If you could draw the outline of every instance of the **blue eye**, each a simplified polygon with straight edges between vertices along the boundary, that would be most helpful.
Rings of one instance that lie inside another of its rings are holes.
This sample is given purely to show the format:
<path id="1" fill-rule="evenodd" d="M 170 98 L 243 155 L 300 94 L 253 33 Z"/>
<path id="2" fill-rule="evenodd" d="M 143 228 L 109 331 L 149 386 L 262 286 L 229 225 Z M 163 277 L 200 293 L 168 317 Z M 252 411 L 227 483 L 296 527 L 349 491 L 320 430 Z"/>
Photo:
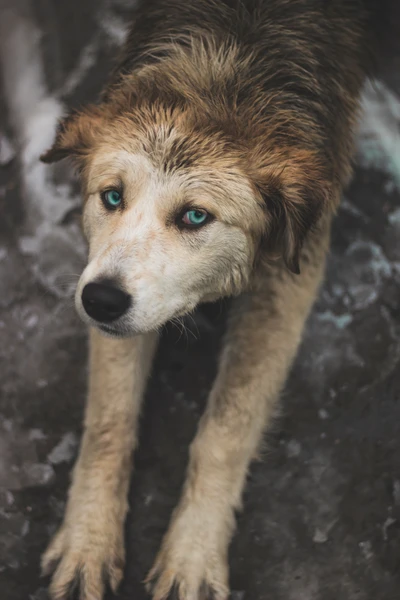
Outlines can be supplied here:
<path id="1" fill-rule="evenodd" d="M 209 214 L 205 210 L 201 209 L 193 209 L 185 212 L 182 217 L 182 223 L 189 227 L 198 227 L 204 224 L 208 220 Z"/>
<path id="2" fill-rule="evenodd" d="M 122 201 L 122 196 L 119 190 L 114 189 L 104 191 L 101 195 L 102 200 L 106 208 L 112 210 L 117 208 L 121 205 Z"/>

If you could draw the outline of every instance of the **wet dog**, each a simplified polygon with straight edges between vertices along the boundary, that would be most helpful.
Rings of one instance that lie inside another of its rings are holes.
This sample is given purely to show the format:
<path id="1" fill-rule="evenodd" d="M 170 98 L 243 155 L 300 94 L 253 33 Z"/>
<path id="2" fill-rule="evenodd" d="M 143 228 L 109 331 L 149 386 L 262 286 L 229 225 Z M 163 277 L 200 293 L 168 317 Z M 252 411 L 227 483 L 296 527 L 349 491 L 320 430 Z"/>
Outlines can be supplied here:
<path id="1" fill-rule="evenodd" d="M 83 226 L 89 245 L 89 260 L 76 289 L 76 309 L 90 328 L 90 382 L 84 434 L 63 523 L 42 559 L 45 573 L 56 567 L 51 586 L 52 598 L 65 599 L 72 583 L 78 578 L 82 600 L 102 598 L 105 576 L 114 591 L 122 578 L 124 559 L 123 527 L 127 509 L 127 493 L 142 397 L 157 342 L 157 330 L 168 321 L 193 311 L 199 303 L 229 296 L 234 298 L 217 377 L 191 449 L 186 484 L 146 584 L 154 600 L 166 599 L 173 590 L 180 600 L 228 599 L 227 551 L 247 472 L 275 406 L 301 338 L 303 328 L 323 275 L 331 220 L 350 174 L 354 132 L 363 82 L 373 71 L 378 19 L 373 0 L 149 0 L 139 9 L 123 54 L 99 103 L 67 117 L 60 125 L 54 145 L 42 158 L 49 163 L 71 156 L 81 173 L 84 199 Z"/>

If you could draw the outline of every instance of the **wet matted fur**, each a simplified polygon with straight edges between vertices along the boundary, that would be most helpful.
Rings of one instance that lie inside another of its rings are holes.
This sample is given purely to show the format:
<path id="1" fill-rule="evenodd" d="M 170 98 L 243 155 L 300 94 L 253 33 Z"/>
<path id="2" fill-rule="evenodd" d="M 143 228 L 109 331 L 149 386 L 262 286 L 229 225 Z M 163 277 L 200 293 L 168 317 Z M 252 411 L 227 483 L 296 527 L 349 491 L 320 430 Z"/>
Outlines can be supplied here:
<path id="1" fill-rule="evenodd" d="M 81 172 L 84 197 L 83 227 L 89 243 L 89 262 L 77 286 L 76 309 L 91 328 L 89 393 L 82 446 L 75 469 L 64 521 L 43 558 L 44 572 L 56 568 L 50 589 L 53 599 L 65 599 L 73 582 L 78 578 L 82 600 L 102 598 L 105 577 L 115 591 L 122 577 L 124 558 L 123 535 L 132 452 L 137 442 L 137 421 L 143 392 L 156 346 L 158 327 L 193 310 L 200 302 L 235 296 L 216 380 L 191 448 L 186 484 L 146 584 L 154 600 L 166 599 L 173 591 L 180 600 L 228 599 L 227 552 L 248 466 L 257 451 L 297 348 L 323 273 L 331 219 L 351 170 L 353 140 L 362 83 L 374 70 L 375 52 L 381 41 L 382 3 L 367 0 L 149 0 L 138 11 L 126 47 L 99 104 L 71 114 L 60 125 L 54 146 L 42 157 L 47 163 L 71 156 Z M 119 317 L 113 316 L 102 298 L 86 296 L 93 283 L 124 294 L 126 305 Z M 187 223 L 188 218 L 204 219 L 200 224 Z M 103 302 L 100 313 L 94 304 Z"/>

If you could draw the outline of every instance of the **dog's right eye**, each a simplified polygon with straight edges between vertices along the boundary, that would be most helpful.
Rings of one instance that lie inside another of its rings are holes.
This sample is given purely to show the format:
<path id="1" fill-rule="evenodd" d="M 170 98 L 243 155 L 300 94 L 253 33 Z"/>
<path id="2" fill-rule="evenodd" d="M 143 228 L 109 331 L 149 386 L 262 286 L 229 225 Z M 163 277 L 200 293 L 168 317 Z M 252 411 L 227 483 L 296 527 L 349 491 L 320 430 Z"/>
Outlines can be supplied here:
<path id="1" fill-rule="evenodd" d="M 184 210 L 178 218 L 177 224 L 180 228 L 187 229 L 198 229 L 205 225 L 213 219 L 212 215 L 203 209 L 191 208 Z"/>
<path id="2" fill-rule="evenodd" d="M 107 210 L 115 210 L 122 205 L 122 195 L 120 191 L 116 189 L 110 189 L 102 192 L 101 197 L 103 203 Z"/>

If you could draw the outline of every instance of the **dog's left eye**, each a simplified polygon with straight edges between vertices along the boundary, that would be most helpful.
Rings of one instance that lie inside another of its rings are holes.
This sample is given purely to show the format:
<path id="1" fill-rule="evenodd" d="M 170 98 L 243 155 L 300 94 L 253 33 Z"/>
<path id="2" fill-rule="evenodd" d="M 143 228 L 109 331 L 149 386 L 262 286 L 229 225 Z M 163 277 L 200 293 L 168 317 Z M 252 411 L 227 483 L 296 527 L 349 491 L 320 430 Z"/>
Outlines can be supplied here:
<path id="1" fill-rule="evenodd" d="M 119 207 L 122 203 L 122 194 L 118 190 L 114 189 L 110 189 L 102 192 L 101 197 L 103 203 L 108 210 L 114 210 Z"/>
<path id="2" fill-rule="evenodd" d="M 210 216 L 208 212 L 202 209 L 192 209 L 187 211 L 182 215 L 181 220 L 181 225 L 191 228 L 196 228 L 201 226 L 205 224 L 209 220 Z"/>

